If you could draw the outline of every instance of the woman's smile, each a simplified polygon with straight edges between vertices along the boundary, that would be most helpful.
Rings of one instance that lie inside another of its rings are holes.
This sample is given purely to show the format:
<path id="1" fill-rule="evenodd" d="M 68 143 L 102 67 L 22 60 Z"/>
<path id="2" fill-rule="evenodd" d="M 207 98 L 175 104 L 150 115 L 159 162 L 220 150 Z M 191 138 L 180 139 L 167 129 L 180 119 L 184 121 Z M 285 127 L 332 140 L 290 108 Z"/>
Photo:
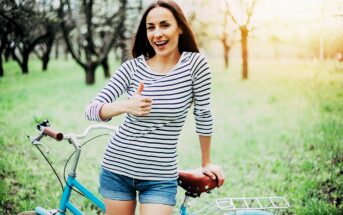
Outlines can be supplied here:
<path id="1" fill-rule="evenodd" d="M 160 41 L 154 42 L 155 45 L 160 48 L 163 48 L 167 45 L 168 41 L 169 40 L 164 40 Z"/>
<path id="2" fill-rule="evenodd" d="M 179 40 L 179 36 L 182 32 L 178 25 L 176 20 L 171 11 L 165 8 L 161 7 L 157 7 L 152 9 L 147 16 L 146 22 L 147 36 L 148 40 L 150 44 L 153 48 L 157 56 L 164 57 L 169 56 L 173 56 L 176 52 L 179 53 L 178 44 Z"/>

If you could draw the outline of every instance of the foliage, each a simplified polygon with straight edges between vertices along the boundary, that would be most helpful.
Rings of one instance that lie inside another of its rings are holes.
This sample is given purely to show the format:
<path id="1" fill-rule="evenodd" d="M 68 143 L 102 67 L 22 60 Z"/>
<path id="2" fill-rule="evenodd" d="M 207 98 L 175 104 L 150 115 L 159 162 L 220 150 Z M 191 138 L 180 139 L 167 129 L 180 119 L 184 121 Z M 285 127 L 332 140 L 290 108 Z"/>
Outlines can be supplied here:
<path id="1" fill-rule="evenodd" d="M 0 41 L 1 45 L 0 50 L 0 56 L 5 48 L 19 64 L 23 73 L 28 74 L 28 64 L 29 56 L 34 50 L 37 45 L 40 44 L 44 47 L 46 47 L 43 52 L 44 57 L 43 61 L 45 65 L 44 68 L 46 68 L 50 52 L 58 26 L 53 6 L 45 3 L 47 2 L 37 2 L 32 0 L 24 1 L 11 1 L 5 0 L 0 6 L 0 24 L 4 26 L 0 32 Z M 0 58 L 0 65 L 2 68 L 2 58 Z"/>
<path id="2" fill-rule="evenodd" d="M 213 95 L 212 104 L 215 122 L 212 150 L 213 162 L 221 164 L 226 172 L 226 181 L 223 187 L 214 191 L 209 195 L 205 195 L 193 202 L 195 208 L 213 202 L 215 198 L 247 196 L 284 196 L 291 202 L 291 209 L 286 214 L 342 214 L 343 207 L 342 203 L 343 139 L 343 96 L 342 89 L 343 75 L 342 66 L 331 62 L 286 61 L 288 62 L 251 61 L 251 79 L 247 82 L 240 81 L 239 62 L 233 61 L 230 70 L 223 70 L 221 60 L 209 59 L 213 73 Z M 55 177 L 35 148 L 27 141 L 26 136 L 36 134 L 35 123 L 48 117 L 55 128 L 64 132 L 80 132 L 90 123 L 85 120 L 83 113 L 84 108 L 107 81 L 99 75 L 99 82 L 92 86 L 84 86 L 80 68 L 74 62 L 53 61 L 48 73 L 39 72 L 39 62 L 32 60 L 30 64 L 31 75 L 26 77 L 21 76 L 18 66 L 12 62 L 4 65 L 8 75 L 0 80 L 0 200 L 0 214 L 14 214 L 22 210 L 31 210 L 36 206 L 57 207 L 60 188 Z M 99 163 L 108 137 L 104 137 L 88 144 L 84 149 L 78 175 L 82 181 L 96 193 Z M 194 119 L 190 113 L 180 138 L 178 151 L 180 168 L 188 169 L 200 166 L 200 154 L 197 137 L 194 131 Z M 50 149 L 50 158 L 60 174 L 71 149 L 67 143 L 57 143 L 47 139 L 43 141 Z M 95 214 L 91 205 L 81 198 L 74 198 L 78 205 L 83 205 L 86 214 Z M 123 118 L 119 117 L 108 123 L 118 125 Z M 178 191 L 178 202 L 182 201 L 183 191 Z"/>
<path id="3" fill-rule="evenodd" d="M 127 30 L 127 23 L 130 23 L 131 19 L 137 19 L 131 15 L 137 15 L 142 5 L 137 3 L 132 4 L 132 1 L 127 0 L 113 1 L 91 1 L 75 2 L 67 0 L 62 0 L 58 12 L 64 39 L 73 58 L 84 70 L 86 74 L 86 84 L 94 84 L 95 80 L 95 70 L 100 64 L 107 68 L 108 62 L 108 54 L 113 47 L 121 47 L 122 49 L 126 49 L 125 43 L 124 41 L 128 39 L 127 34 L 131 34 L 131 32 Z M 126 50 L 123 50 L 122 54 L 124 55 Z"/>

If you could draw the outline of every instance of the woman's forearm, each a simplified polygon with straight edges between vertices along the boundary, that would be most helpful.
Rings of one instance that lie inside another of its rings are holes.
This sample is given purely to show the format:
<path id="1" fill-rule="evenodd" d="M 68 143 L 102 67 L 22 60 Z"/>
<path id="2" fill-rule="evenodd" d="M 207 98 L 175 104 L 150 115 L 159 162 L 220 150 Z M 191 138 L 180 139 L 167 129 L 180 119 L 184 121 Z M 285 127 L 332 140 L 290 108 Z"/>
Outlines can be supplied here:
<path id="1" fill-rule="evenodd" d="M 205 136 L 199 135 L 199 139 L 200 143 L 201 151 L 202 167 L 206 166 L 207 164 L 211 163 L 210 154 L 211 140 L 211 136 Z"/>
<path id="2" fill-rule="evenodd" d="M 99 112 L 99 117 L 104 121 L 113 117 L 116 116 L 120 115 L 127 112 L 126 107 L 127 106 L 126 101 L 118 101 L 110 103 L 105 103 L 101 108 Z"/>

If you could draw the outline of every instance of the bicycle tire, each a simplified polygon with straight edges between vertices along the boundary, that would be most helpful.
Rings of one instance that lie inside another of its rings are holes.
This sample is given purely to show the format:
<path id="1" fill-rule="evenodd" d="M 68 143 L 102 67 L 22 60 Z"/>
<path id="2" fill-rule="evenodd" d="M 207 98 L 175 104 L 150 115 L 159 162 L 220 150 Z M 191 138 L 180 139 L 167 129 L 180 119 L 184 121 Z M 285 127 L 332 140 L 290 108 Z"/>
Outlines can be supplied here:
<path id="1" fill-rule="evenodd" d="M 26 211 L 18 213 L 18 215 L 36 215 L 35 211 Z"/>

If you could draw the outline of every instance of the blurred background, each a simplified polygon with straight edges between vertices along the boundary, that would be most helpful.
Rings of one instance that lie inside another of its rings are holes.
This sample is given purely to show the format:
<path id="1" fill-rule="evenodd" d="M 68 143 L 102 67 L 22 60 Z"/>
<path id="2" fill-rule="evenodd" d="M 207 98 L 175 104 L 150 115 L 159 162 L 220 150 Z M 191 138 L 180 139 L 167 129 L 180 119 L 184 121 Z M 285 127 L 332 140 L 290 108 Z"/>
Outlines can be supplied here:
<path id="1" fill-rule="evenodd" d="M 266 59 L 270 60 L 297 59 L 319 60 L 330 59 L 342 61 L 343 33 L 342 2 L 338 0 L 305 0 L 301 1 L 291 0 L 286 2 L 281 0 L 236 1 L 220 0 L 213 1 L 199 0 L 178 1 L 184 10 L 194 31 L 199 46 L 211 57 L 222 58 L 225 63 L 225 68 L 229 68 L 230 60 L 242 58 L 243 66 L 243 78 L 248 78 L 248 59 Z M 1 9 L 1 53 L 0 76 L 4 76 L 3 62 L 7 62 L 11 58 L 16 61 L 21 68 L 22 73 L 29 73 L 28 63 L 30 56 L 35 56 L 42 61 L 42 69 L 46 71 L 50 58 L 73 58 L 86 72 L 86 84 L 94 83 L 94 69 L 103 66 L 107 77 L 109 73 L 108 55 L 113 54 L 119 59 L 124 60 L 130 57 L 130 49 L 131 39 L 137 27 L 141 12 L 151 1 L 146 0 L 136 1 L 129 0 L 115 1 L 71 1 L 57 0 L 45 1 L 3 1 Z"/>
<path id="2" fill-rule="evenodd" d="M 291 208 L 280 212 L 282 214 L 343 214 L 343 208 L 343 4 L 342 0 L 178 0 L 188 19 L 201 50 L 208 58 L 213 76 L 212 91 L 212 106 L 215 120 L 212 153 L 213 162 L 220 164 L 226 173 L 226 181 L 223 187 L 194 201 L 195 208 L 207 204 L 214 204 L 215 199 L 226 197 L 259 196 L 284 196 L 291 202 Z M 1 0 L 0 8 L 0 214 L 16 214 L 21 211 L 31 210 L 38 205 L 55 208 L 61 191 L 59 183 L 39 153 L 27 140 L 27 135 L 36 135 L 35 125 L 48 117 L 53 127 L 64 132 L 80 132 L 91 123 L 84 119 L 84 108 L 107 82 L 122 62 L 130 58 L 131 43 L 142 13 L 152 1 L 144 0 Z M 93 141 L 85 147 L 80 163 L 78 176 L 91 190 L 97 193 L 99 164 L 107 141 L 107 136 Z M 190 169 L 200 166 L 200 153 L 191 110 L 179 140 L 178 151 L 180 168 Z M 57 168 L 59 176 L 63 179 L 63 168 L 72 149 L 47 139 L 43 142 L 50 148 L 49 158 Z M 100 214 L 93 205 L 76 195 L 75 200 L 86 214 Z M 107 124 L 116 125 L 121 123 L 123 116 L 114 119 Z M 183 198 L 183 191 L 178 191 L 178 206 Z"/>

